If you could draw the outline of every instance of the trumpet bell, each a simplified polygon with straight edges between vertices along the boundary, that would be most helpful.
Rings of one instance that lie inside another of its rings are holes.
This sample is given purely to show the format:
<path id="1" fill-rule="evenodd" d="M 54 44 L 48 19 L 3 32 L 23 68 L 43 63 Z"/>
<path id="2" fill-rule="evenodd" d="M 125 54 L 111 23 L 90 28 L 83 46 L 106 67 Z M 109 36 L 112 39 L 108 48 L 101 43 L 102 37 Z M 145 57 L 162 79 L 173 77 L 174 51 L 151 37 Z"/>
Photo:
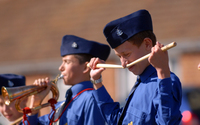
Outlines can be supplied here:
<path id="1" fill-rule="evenodd" d="M 40 86 L 30 85 L 28 86 L 12 87 L 4 87 L 4 85 L 1 89 L 5 104 L 8 105 L 12 102 L 16 100 L 15 105 L 16 109 L 20 112 L 24 112 L 23 111 L 20 106 L 20 100 L 23 98 L 39 93 L 47 88 L 47 86 Z M 53 80 L 51 82 L 52 86 L 51 87 L 51 91 L 53 95 L 53 98 L 56 100 L 58 100 L 59 96 L 59 92 L 57 87 L 56 84 L 58 80 L 63 78 L 63 76 L 61 75 L 59 76 L 58 76 Z M 32 112 L 40 109 L 50 105 L 50 103 L 45 103 L 31 109 Z"/>
<path id="2" fill-rule="evenodd" d="M 5 104 L 8 105 L 15 100 L 21 99 L 21 98 L 36 94 L 37 93 L 38 93 L 44 90 L 47 87 L 42 87 L 31 85 L 30 86 L 26 86 L 14 87 L 4 87 L 3 85 L 1 92 L 2 90 L 2 95 L 4 99 Z"/>

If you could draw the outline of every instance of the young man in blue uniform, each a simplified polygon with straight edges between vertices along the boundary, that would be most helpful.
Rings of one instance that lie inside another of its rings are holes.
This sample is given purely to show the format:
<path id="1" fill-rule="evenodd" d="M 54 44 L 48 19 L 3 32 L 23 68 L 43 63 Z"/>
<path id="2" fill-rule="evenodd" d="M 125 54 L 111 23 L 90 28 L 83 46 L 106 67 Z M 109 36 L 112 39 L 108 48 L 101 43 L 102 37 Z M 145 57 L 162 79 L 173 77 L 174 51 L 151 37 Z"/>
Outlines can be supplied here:
<path id="1" fill-rule="evenodd" d="M 109 125 L 153 125 L 157 124 L 162 125 L 177 125 L 180 123 L 182 116 L 179 110 L 181 103 L 182 91 L 181 84 L 178 78 L 174 73 L 170 72 L 168 61 L 168 55 L 167 51 L 162 51 L 161 48 L 163 45 L 156 41 L 156 37 L 153 32 L 153 28 L 152 23 L 151 16 L 147 10 L 139 10 L 124 17 L 112 21 L 105 26 L 104 30 L 104 34 L 107 40 L 107 41 L 114 50 L 116 55 L 120 58 L 121 63 L 124 68 L 126 65 L 150 53 L 150 55 L 148 59 L 138 63 L 128 68 L 129 71 L 138 76 L 138 79 L 130 93 L 123 108 L 120 107 L 118 102 L 114 102 L 106 90 L 102 83 L 100 78 L 102 72 L 106 69 L 102 68 L 97 68 L 96 64 L 105 62 L 97 58 L 92 58 L 89 64 L 92 70 L 90 71 L 91 79 L 99 81 L 95 85 L 96 90 L 93 94 L 99 106 L 104 118 Z"/>
<path id="2" fill-rule="evenodd" d="M 23 116 L 23 113 L 18 112 L 16 108 L 15 107 L 15 103 L 16 101 L 11 102 L 9 105 L 6 105 L 3 98 L 1 91 L 0 92 L 0 111 L 4 117 L 10 121 L 11 123 L 14 122 L 16 122 L 16 123 L 16 125 L 20 122 L 20 119 L 17 123 L 16 120 Z M 14 87 L 25 86 L 25 80 L 26 82 L 25 76 L 13 74 L 0 74 L 0 90 L 3 86 L 7 88 L 7 87 L 11 88 L 9 87 Z M 20 107 L 26 107 L 27 99 L 26 97 L 25 99 L 21 100 Z M 6 121 L 0 121 L 0 124 L 4 122 Z"/>
<path id="3" fill-rule="evenodd" d="M 92 57 L 97 57 L 105 61 L 108 57 L 110 53 L 110 47 L 107 45 L 88 40 L 72 35 L 65 35 L 62 40 L 62 44 L 60 50 L 62 58 L 62 63 L 59 69 L 64 77 L 63 78 L 65 85 L 73 85 L 66 93 L 66 101 L 59 102 L 55 105 L 56 113 L 53 118 L 52 113 L 45 115 L 41 117 L 37 118 L 39 112 L 32 113 L 28 118 L 29 123 L 32 125 L 40 124 L 45 125 L 53 124 L 64 125 L 101 125 L 105 124 L 105 121 L 100 113 L 99 109 L 95 100 L 92 94 L 93 89 L 93 85 L 90 80 L 90 69 L 87 65 Z M 36 106 L 41 103 L 41 102 L 50 90 L 49 79 L 38 79 L 33 83 L 40 86 L 48 84 L 48 88 L 44 91 L 32 97 L 31 104 L 32 106 L 29 108 Z M 54 122 L 50 122 L 51 119 Z M 67 95 L 71 95 L 70 97 Z"/>

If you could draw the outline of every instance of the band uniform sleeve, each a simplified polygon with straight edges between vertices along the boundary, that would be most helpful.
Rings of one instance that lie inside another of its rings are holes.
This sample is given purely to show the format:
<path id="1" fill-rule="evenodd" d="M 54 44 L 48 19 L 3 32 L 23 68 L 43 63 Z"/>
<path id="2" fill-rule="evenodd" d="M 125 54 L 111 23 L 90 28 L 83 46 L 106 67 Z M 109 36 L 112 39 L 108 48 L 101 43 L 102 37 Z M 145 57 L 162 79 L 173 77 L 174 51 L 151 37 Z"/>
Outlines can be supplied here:
<path id="1" fill-rule="evenodd" d="M 31 125 L 37 125 L 38 123 L 38 114 L 33 115 L 29 116 L 28 115 L 28 120 L 30 124 Z M 29 125 L 27 123 L 26 121 L 26 125 Z"/>
<path id="2" fill-rule="evenodd" d="M 84 119 L 85 119 L 84 121 L 84 125 L 93 125 L 91 124 L 100 125 L 105 125 L 105 121 L 102 116 L 95 100 L 93 96 L 91 96 L 93 97 L 88 100 L 87 100 L 86 104 L 88 106 L 84 109 L 85 111 L 84 110 L 85 114 Z"/>
<path id="3" fill-rule="evenodd" d="M 93 94 L 97 102 L 98 107 L 100 108 L 100 112 L 102 113 L 103 117 L 109 125 L 110 124 L 117 124 L 117 122 L 121 114 L 122 109 L 120 109 L 120 106 L 118 102 L 114 102 L 112 98 L 110 96 L 106 90 L 104 86 L 102 86 L 102 87 L 94 91 Z"/>
<path id="4" fill-rule="evenodd" d="M 38 117 L 38 114 L 36 114 L 34 115 L 28 116 L 28 120 L 30 124 L 31 125 L 49 125 L 49 123 L 48 114 L 40 117 Z M 25 125 L 29 125 L 26 121 L 25 124 Z"/>
<path id="5" fill-rule="evenodd" d="M 162 79 L 158 79 L 159 86 L 158 87 L 158 92 L 154 100 L 154 104 L 156 108 L 157 106 L 157 113 L 155 118 L 158 125 L 159 124 L 176 124 L 180 123 L 180 121 L 182 117 L 180 110 L 181 101 L 182 93 L 181 84 L 178 78 L 173 74 L 171 74 L 171 78 Z"/>

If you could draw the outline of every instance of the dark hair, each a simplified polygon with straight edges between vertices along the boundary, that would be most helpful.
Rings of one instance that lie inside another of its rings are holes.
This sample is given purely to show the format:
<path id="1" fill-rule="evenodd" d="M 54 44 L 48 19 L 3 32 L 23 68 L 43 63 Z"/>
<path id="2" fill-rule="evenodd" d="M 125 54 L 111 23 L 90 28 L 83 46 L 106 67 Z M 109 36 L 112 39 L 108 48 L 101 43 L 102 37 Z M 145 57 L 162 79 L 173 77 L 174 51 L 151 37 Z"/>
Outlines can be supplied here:
<path id="1" fill-rule="evenodd" d="M 79 60 L 79 64 L 82 64 L 86 62 L 89 62 L 90 60 L 93 56 L 89 54 L 74 54 L 75 58 L 77 58 Z"/>
<path id="2" fill-rule="evenodd" d="M 154 33 L 152 32 L 154 31 L 144 31 L 140 32 L 131 37 L 128 41 L 139 47 L 140 47 L 140 46 L 145 38 L 150 38 L 152 41 L 153 47 L 156 43 L 156 37 Z"/>

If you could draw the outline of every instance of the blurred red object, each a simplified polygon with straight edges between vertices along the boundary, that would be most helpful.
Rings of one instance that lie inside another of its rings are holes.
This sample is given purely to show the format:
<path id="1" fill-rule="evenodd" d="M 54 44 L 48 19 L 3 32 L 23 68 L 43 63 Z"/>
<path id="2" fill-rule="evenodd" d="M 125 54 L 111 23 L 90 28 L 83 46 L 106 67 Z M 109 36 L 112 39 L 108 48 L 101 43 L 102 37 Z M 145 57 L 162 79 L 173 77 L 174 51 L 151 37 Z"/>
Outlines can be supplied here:
<path id="1" fill-rule="evenodd" d="M 191 112 L 187 110 L 183 112 L 182 115 L 183 116 L 182 119 L 182 125 L 200 125 L 200 122 L 197 116 L 196 115 L 191 113 Z"/>

